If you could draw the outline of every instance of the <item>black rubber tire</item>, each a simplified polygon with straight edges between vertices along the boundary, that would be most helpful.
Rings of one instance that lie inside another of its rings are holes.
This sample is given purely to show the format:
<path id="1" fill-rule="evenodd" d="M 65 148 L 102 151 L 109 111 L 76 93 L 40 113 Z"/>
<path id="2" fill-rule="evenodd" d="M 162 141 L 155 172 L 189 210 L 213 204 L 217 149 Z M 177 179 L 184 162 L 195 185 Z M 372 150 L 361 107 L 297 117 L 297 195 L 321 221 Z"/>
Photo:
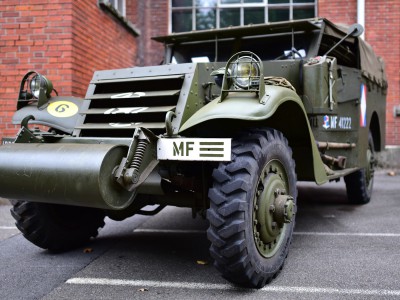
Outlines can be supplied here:
<path id="1" fill-rule="evenodd" d="M 368 139 L 368 146 L 370 158 L 367 157 L 368 170 L 365 168 L 359 170 L 344 177 L 347 193 L 348 201 L 352 204 L 361 205 L 369 203 L 371 198 L 373 187 L 375 165 L 376 163 L 375 158 L 375 154 L 373 138 L 370 132 Z"/>
<path id="2" fill-rule="evenodd" d="M 232 140 L 232 158 L 230 162 L 220 163 L 219 167 L 214 170 L 213 175 L 214 182 L 213 187 L 209 190 L 210 206 L 207 215 L 210 225 L 207 234 L 211 243 L 210 253 L 214 260 L 214 266 L 221 272 L 223 277 L 235 284 L 242 286 L 254 288 L 260 288 L 275 278 L 283 267 L 284 261 L 287 257 L 294 226 L 294 218 L 284 229 L 283 241 L 272 256 L 267 258 L 261 255 L 257 247 L 253 231 L 253 210 L 260 178 L 264 168 L 271 161 L 279 160 L 284 167 L 287 177 L 289 193 L 293 198 L 295 204 L 297 196 L 295 165 L 288 142 L 281 132 L 271 129 L 254 129 Z"/>
<path id="3" fill-rule="evenodd" d="M 55 252 L 59 252 L 72 249 L 80 246 L 84 244 L 92 237 L 96 237 L 98 233 L 98 229 L 104 226 L 104 221 L 105 215 L 103 211 L 98 209 L 72 206 L 30 202 L 22 201 L 12 201 L 13 206 L 10 211 L 16 221 L 16 225 L 25 238 L 37 246 Z"/>

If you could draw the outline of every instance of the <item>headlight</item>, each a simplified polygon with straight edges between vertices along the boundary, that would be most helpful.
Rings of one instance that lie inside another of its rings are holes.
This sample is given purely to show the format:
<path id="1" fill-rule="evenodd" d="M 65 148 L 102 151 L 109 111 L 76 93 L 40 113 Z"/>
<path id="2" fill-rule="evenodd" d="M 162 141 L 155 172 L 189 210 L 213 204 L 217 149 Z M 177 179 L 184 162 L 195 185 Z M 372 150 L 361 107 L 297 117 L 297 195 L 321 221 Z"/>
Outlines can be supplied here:
<path id="1" fill-rule="evenodd" d="M 242 56 L 232 63 L 232 71 L 231 76 L 234 85 L 242 89 L 248 89 L 255 85 L 259 85 L 260 73 L 260 69 L 258 61 L 252 57 L 248 56 Z"/>
<path id="2" fill-rule="evenodd" d="M 35 97 L 37 98 L 39 97 L 40 87 L 40 76 L 37 75 L 33 77 L 30 83 L 31 94 Z"/>
<path id="3" fill-rule="evenodd" d="M 25 74 L 21 81 L 19 94 L 18 99 L 17 109 L 20 109 L 30 103 L 37 101 L 37 105 L 40 110 L 44 109 L 48 104 L 48 102 L 51 97 L 51 93 L 54 91 L 57 96 L 58 96 L 57 90 L 53 89 L 53 85 L 49 79 L 33 70 Z"/>
<path id="4" fill-rule="evenodd" d="M 39 98 L 40 89 L 42 86 L 44 90 L 47 97 L 49 97 L 53 89 L 53 86 L 51 82 L 45 76 L 37 74 L 31 79 L 30 83 L 30 87 L 31 93 L 35 98 Z"/>
<path id="5" fill-rule="evenodd" d="M 243 97 L 255 97 L 259 98 L 260 103 L 264 103 L 266 99 L 262 99 L 265 95 L 265 87 L 263 65 L 262 61 L 255 53 L 248 51 L 243 51 L 235 54 L 229 59 L 226 65 L 223 78 L 223 83 L 221 89 L 221 94 L 219 102 L 221 102 L 228 97 L 229 93 L 233 92 L 237 95 L 243 92 Z"/>

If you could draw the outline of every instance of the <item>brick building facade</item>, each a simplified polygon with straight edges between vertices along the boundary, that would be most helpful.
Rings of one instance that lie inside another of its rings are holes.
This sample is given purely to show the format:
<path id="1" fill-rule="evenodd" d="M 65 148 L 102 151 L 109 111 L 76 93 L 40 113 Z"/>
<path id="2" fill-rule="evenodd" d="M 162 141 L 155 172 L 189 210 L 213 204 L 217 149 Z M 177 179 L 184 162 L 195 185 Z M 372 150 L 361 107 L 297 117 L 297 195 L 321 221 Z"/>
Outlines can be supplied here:
<path id="1" fill-rule="evenodd" d="M 23 75 L 29 70 L 34 70 L 47 76 L 52 82 L 60 95 L 70 95 L 83 97 L 95 70 L 128 67 L 136 64 L 137 41 L 135 32 L 126 28 L 107 10 L 101 9 L 97 4 L 96 0 L 87 1 L 57 0 L 30 0 L 26 1 L 12 0 L 0 1 L 0 136 L 14 136 L 19 126 L 11 125 L 11 118 L 16 108 L 16 98 L 18 94 L 19 85 Z"/>
<path id="2" fill-rule="evenodd" d="M 11 117 L 15 109 L 17 92 L 20 79 L 27 70 L 32 69 L 49 76 L 61 95 L 71 95 L 83 97 L 94 70 L 107 69 L 156 64 L 161 64 L 163 55 L 163 46 L 151 40 L 152 36 L 168 34 L 170 18 L 170 1 L 162 0 L 143 1 L 139 0 L 126 0 L 126 18 L 134 27 L 127 26 L 101 5 L 98 0 L 79 1 L 67 0 L 2 0 L 0 5 L 0 137 L 15 134 L 17 127 L 10 123 Z M 400 0 L 365 0 L 365 38 L 385 61 L 389 84 L 387 104 L 386 144 L 400 146 L 400 116 L 394 116 L 395 107 L 400 106 L 400 15 Z M 317 0 L 317 15 L 329 19 L 334 22 L 348 25 L 357 22 L 357 0 Z"/>

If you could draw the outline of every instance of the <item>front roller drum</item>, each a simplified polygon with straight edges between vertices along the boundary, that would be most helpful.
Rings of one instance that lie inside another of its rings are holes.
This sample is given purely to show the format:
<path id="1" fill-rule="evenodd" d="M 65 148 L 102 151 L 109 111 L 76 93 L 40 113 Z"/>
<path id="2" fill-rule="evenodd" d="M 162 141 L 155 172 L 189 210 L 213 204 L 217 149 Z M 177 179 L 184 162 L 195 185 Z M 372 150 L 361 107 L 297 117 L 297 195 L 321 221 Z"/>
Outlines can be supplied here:
<path id="1" fill-rule="evenodd" d="M 35 143 L 29 144 L 17 143 L 0 146 L 0 196 L 12 200 L 18 200 L 89 207 L 112 210 L 119 210 L 128 207 L 133 201 L 135 194 L 124 189 L 115 181 L 113 174 L 114 169 L 118 166 L 127 153 L 129 147 L 122 145 L 98 144 L 45 144 Z"/>

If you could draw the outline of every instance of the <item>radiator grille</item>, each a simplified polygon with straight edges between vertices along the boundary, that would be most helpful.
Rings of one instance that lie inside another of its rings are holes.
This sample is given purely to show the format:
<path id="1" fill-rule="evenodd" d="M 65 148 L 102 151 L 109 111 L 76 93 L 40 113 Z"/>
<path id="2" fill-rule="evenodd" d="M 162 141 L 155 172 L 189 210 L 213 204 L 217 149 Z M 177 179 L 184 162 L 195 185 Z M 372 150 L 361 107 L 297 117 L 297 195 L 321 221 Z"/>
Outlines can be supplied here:
<path id="1" fill-rule="evenodd" d="M 82 122 L 75 128 L 80 136 L 87 137 L 131 137 L 136 127 L 143 127 L 151 130 L 156 134 L 165 133 L 165 116 L 168 111 L 174 111 L 176 107 L 183 82 L 184 75 L 172 75 L 170 76 L 162 76 L 100 80 L 91 82 L 93 93 L 88 93 L 85 100 L 85 104 L 80 112 L 82 116 Z"/>

